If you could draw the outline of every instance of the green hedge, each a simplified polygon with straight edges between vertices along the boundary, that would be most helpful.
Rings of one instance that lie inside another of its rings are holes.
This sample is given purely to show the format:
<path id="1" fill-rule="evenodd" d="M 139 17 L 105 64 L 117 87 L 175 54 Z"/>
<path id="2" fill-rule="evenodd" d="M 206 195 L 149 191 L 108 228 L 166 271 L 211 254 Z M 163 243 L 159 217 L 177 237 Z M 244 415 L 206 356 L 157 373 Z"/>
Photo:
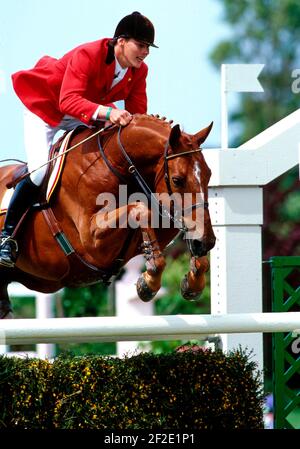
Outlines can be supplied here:
<path id="1" fill-rule="evenodd" d="M 246 352 L 239 349 L 226 355 L 219 351 L 204 350 L 177 352 L 169 354 L 157 355 L 146 353 L 123 359 L 95 356 L 76 357 L 64 354 L 52 362 L 35 359 L 27 359 L 0 357 L 0 428 L 41 429 L 185 429 L 252 429 L 263 428 L 263 398 L 262 389 L 255 365 Z"/>

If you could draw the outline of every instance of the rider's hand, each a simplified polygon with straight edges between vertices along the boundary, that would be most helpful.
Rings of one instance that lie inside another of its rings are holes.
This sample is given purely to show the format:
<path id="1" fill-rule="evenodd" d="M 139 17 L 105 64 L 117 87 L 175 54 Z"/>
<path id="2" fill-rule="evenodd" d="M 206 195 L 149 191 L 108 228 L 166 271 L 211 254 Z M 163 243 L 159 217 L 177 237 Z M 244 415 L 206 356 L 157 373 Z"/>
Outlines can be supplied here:
<path id="1" fill-rule="evenodd" d="M 117 125 L 126 126 L 132 120 L 132 116 L 128 111 L 119 109 L 112 109 L 110 113 L 109 120 L 112 123 Z"/>

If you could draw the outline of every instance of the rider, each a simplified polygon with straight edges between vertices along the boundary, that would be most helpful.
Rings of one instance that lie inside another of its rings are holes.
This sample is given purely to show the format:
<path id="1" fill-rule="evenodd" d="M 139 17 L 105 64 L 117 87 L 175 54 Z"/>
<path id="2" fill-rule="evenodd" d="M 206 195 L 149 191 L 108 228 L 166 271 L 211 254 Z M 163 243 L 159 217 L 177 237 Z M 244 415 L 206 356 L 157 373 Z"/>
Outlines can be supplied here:
<path id="1" fill-rule="evenodd" d="M 0 265 L 13 268 L 17 254 L 17 241 L 11 236 L 24 212 L 37 201 L 40 186 L 44 178 L 47 166 L 38 168 L 47 162 L 49 150 L 57 130 L 71 130 L 81 123 L 91 127 L 97 119 L 124 126 L 130 122 L 134 113 L 147 113 L 146 80 L 148 69 L 143 60 L 149 55 L 149 46 L 157 47 L 154 43 L 154 27 L 150 20 L 138 12 L 134 12 L 122 19 L 117 26 L 113 38 L 106 38 L 85 44 L 75 48 L 59 59 L 45 56 L 39 60 L 33 69 L 18 72 L 12 75 L 13 88 L 25 106 L 24 119 L 24 137 L 30 175 L 17 184 L 7 211 L 3 230 L 0 236 Z M 112 102 L 124 99 L 125 109 L 117 109 Z"/>

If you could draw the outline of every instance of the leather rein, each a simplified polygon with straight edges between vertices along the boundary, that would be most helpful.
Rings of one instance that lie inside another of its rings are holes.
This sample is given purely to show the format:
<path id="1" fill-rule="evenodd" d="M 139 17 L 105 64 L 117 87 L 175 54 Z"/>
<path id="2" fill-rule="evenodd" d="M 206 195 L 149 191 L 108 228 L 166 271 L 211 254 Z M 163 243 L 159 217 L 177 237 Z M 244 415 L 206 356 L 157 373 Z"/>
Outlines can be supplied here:
<path id="1" fill-rule="evenodd" d="M 182 217 L 178 220 L 174 215 L 170 214 L 166 207 L 161 204 L 154 193 L 136 167 L 126 151 L 121 141 L 121 134 L 122 126 L 119 126 L 117 137 L 119 147 L 128 164 L 128 171 L 134 178 L 137 183 L 145 194 L 150 204 L 154 204 L 161 217 L 165 217 L 166 216 L 172 220 L 182 232 L 186 232 L 187 230 Z M 167 187 L 168 193 L 170 196 L 173 194 L 170 181 L 168 161 L 175 158 L 184 156 L 199 152 L 203 149 L 199 148 L 194 150 L 185 151 L 180 153 L 168 155 L 168 151 L 170 146 L 169 138 L 165 144 L 163 156 L 164 179 Z M 101 143 L 100 134 L 97 138 L 99 150 L 102 157 L 109 169 L 125 184 L 127 184 L 127 180 L 125 176 L 114 167 L 105 154 L 104 149 Z M 196 203 L 183 210 L 183 212 L 189 211 L 201 207 L 208 209 L 209 203 L 205 201 Z"/>

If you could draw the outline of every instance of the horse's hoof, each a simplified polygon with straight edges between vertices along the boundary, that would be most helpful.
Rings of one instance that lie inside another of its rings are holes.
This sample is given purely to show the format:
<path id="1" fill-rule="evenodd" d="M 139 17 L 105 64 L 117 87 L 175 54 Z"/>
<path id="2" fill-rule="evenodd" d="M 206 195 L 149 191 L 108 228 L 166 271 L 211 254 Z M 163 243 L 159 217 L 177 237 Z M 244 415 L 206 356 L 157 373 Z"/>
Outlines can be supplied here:
<path id="1" fill-rule="evenodd" d="M 137 293 L 139 297 L 142 301 L 147 302 L 151 301 L 155 296 L 157 292 L 158 291 L 152 291 L 147 284 L 145 280 L 143 275 L 142 275 L 138 278 L 136 286 L 137 292 Z"/>
<path id="2" fill-rule="evenodd" d="M 185 277 L 182 279 L 180 287 L 181 287 L 181 294 L 183 298 L 189 301 L 196 301 L 200 299 L 201 295 L 202 292 L 196 292 L 191 290 L 188 283 L 188 277 L 186 274 Z"/>

